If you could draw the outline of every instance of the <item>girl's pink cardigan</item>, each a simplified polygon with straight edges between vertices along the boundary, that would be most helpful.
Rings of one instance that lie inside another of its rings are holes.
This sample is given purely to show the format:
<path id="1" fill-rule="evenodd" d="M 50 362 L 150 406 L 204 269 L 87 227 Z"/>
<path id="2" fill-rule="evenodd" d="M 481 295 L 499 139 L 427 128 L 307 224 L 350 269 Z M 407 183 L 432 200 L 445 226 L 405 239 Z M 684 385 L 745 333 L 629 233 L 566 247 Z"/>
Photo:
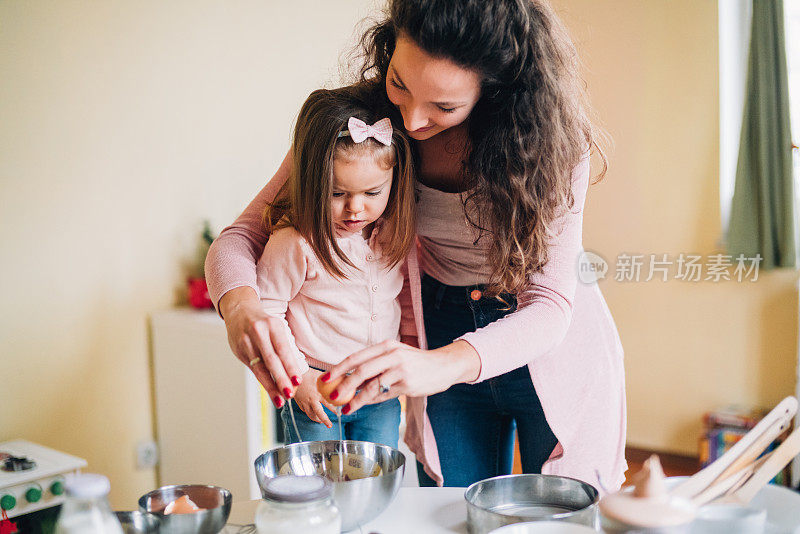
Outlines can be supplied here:
<path id="1" fill-rule="evenodd" d="M 582 249 L 582 218 L 589 178 L 588 156 L 572 171 L 574 207 L 559 220 L 560 232 L 551 239 L 548 262 L 543 271 L 531 277 L 529 288 L 519 296 L 517 311 L 477 331 L 463 336 L 478 352 L 482 367 L 477 381 L 488 379 L 527 364 L 549 425 L 559 441 L 549 460 L 543 466 L 543 473 L 573 477 L 587 482 L 598 488 L 615 489 L 621 486 L 627 466 L 625 460 L 626 412 L 622 347 L 612 317 L 596 283 L 584 284 L 578 280 L 578 257 Z M 224 229 L 209 251 L 205 266 L 211 298 L 215 305 L 227 291 L 240 286 L 250 286 L 258 293 L 255 268 L 267 239 L 260 222 L 266 203 L 274 198 L 289 176 L 291 161 L 288 154 L 275 175 L 232 225 Z M 426 396 L 407 400 L 407 426 L 404 439 L 428 473 L 441 485 L 438 453 L 433 433 L 425 412 Z M 415 249 L 407 260 L 414 316 L 421 348 L 426 348 L 420 286 L 420 267 Z"/>

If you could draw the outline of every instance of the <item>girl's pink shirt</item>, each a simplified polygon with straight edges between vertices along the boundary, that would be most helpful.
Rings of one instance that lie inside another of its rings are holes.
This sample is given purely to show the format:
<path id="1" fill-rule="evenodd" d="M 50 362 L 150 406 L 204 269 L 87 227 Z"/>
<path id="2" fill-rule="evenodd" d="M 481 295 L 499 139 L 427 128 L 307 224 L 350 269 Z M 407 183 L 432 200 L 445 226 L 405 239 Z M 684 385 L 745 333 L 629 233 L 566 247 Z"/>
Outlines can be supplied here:
<path id="1" fill-rule="evenodd" d="M 558 444 L 542 469 L 542 473 L 573 477 L 590 483 L 601 491 L 620 488 L 627 467 L 624 456 L 626 432 L 626 406 L 622 346 L 612 317 L 596 283 L 584 284 L 578 280 L 578 262 L 582 247 L 583 210 L 589 182 L 589 160 L 587 154 L 572 173 L 574 207 L 562 215 L 556 226 L 558 231 L 549 244 L 549 260 L 541 272 L 532 276 L 527 290 L 518 295 L 518 309 L 513 313 L 477 331 L 462 336 L 478 353 L 481 363 L 479 382 L 527 365 L 549 425 L 558 439 Z M 256 264 L 268 238 L 261 225 L 261 217 L 266 204 L 274 198 L 288 177 L 292 163 L 288 154 L 275 175 L 231 226 L 224 229 L 209 251 L 205 266 L 211 300 L 217 305 L 221 296 L 235 287 L 248 286 L 257 291 Z M 430 476 L 441 485 L 442 480 L 436 443 L 426 412 L 426 397 L 407 398 L 407 425 L 404 439 Z M 413 315 L 421 349 L 425 347 L 420 281 L 420 267 L 416 250 L 412 250 L 406 263 Z"/>
<path id="2" fill-rule="evenodd" d="M 379 219 L 368 241 L 359 234 L 349 234 L 336 239 L 338 245 L 353 266 L 338 262 L 346 277 L 337 278 L 326 270 L 307 241 L 292 227 L 281 228 L 272 234 L 257 265 L 257 282 L 263 309 L 269 314 L 282 320 L 300 365 L 301 372 L 306 373 L 309 365 L 326 371 L 350 354 L 386 340 L 398 340 L 400 335 L 417 336 L 412 310 L 407 306 L 406 319 L 401 327 L 401 293 L 409 291 L 408 284 L 404 284 L 404 265 L 386 266 L 383 262 L 378 238 L 382 225 Z M 405 301 L 410 302 L 410 295 L 406 295 Z"/>

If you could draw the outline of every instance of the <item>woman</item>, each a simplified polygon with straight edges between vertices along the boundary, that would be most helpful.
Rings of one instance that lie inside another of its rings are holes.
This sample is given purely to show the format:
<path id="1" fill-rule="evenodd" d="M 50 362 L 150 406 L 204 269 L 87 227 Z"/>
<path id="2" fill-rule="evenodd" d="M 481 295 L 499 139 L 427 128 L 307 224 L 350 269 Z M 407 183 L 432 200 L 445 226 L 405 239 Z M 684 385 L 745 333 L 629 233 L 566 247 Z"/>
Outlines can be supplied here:
<path id="1" fill-rule="evenodd" d="M 391 1 L 388 19 L 369 30 L 362 40 L 366 55 L 361 86 L 388 101 L 418 151 L 418 257 L 414 250 L 407 262 L 421 348 L 388 341 L 356 353 L 331 370 L 332 379 L 353 370 L 337 389 L 344 398 L 361 388 L 348 410 L 403 394 L 409 396 L 406 440 L 419 461 L 420 484 L 462 486 L 487 477 L 511 472 L 514 428 L 518 429 L 523 471 L 571 476 L 605 488 L 619 488 L 624 474 L 625 404 L 622 350 L 615 326 L 597 286 L 577 283 L 577 260 L 582 248 L 582 211 L 589 180 L 588 151 L 596 147 L 586 113 L 575 50 L 553 11 L 542 0 Z M 289 397 L 300 379 L 279 326 L 261 311 L 255 285 L 255 263 L 267 238 L 259 222 L 264 205 L 275 197 L 292 169 L 286 160 L 273 179 L 212 247 L 205 265 L 212 298 L 226 322 L 231 347 L 271 394 Z"/>

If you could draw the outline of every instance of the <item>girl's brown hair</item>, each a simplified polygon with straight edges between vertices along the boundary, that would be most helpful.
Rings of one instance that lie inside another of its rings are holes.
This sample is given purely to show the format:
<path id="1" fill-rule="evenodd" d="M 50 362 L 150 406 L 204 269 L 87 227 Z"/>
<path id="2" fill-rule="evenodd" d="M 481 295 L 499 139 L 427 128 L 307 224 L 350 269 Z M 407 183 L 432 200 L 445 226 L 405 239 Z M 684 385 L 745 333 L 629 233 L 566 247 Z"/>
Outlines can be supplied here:
<path id="1" fill-rule="evenodd" d="M 607 161 L 599 146 L 588 115 L 584 83 L 580 76 L 577 53 L 562 23 L 544 0 L 390 0 L 386 19 L 368 30 L 361 41 L 365 61 L 361 71 L 361 83 L 373 83 L 384 91 L 389 64 L 399 35 L 410 38 L 415 44 L 434 57 L 446 58 L 461 66 L 478 72 L 482 78 L 481 96 L 468 118 L 469 150 L 463 171 L 474 192 L 464 198 L 465 213 L 477 213 L 477 220 L 467 217 L 476 228 L 492 236 L 489 258 L 493 273 L 486 294 L 495 295 L 502 292 L 518 293 L 528 286 L 531 274 L 540 272 L 548 260 L 548 243 L 558 218 L 573 207 L 571 172 L 589 150 L 597 150 L 604 166 L 600 178 L 606 173 Z M 476 208 L 467 210 L 470 203 Z"/>
<path id="2" fill-rule="evenodd" d="M 265 211 L 264 220 L 268 233 L 285 226 L 293 226 L 309 244 L 324 268 L 333 276 L 344 277 L 342 263 L 354 267 L 336 242 L 331 213 L 334 159 L 340 157 L 372 156 L 376 164 L 393 169 L 393 178 L 386 208 L 382 215 L 383 225 L 379 235 L 382 257 L 387 267 L 392 267 L 404 259 L 412 246 L 415 235 L 415 219 L 413 159 L 409 142 L 401 130 L 393 129 L 392 144 L 387 146 L 371 138 L 357 144 L 348 136 L 339 137 L 340 132 L 346 131 L 349 117 L 355 117 L 371 125 L 387 115 L 376 111 L 385 108 L 371 99 L 375 92 L 362 86 L 355 86 L 329 90 L 317 90 L 311 93 L 301 108 L 295 127 L 291 151 L 293 167 L 286 185 Z"/>

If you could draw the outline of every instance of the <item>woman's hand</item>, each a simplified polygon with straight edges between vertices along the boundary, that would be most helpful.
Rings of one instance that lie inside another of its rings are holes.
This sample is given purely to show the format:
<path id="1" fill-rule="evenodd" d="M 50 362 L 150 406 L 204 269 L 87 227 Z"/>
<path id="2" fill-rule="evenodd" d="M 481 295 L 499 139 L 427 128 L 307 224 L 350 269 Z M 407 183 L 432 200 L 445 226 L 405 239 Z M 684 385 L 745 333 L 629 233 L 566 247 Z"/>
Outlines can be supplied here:
<path id="1" fill-rule="evenodd" d="M 265 313 L 256 292 L 251 287 L 240 287 L 226 292 L 220 300 L 219 307 L 225 321 L 230 346 L 237 358 L 250 368 L 258 380 L 266 390 L 277 408 L 283 407 L 284 399 L 292 398 L 295 386 L 299 386 L 301 382 L 299 367 L 281 321 Z"/>
<path id="2" fill-rule="evenodd" d="M 472 346 L 461 340 L 435 350 L 422 350 L 391 340 L 367 348 L 353 354 L 334 367 L 324 378 L 326 382 L 343 375 L 352 368 L 352 373 L 345 377 L 337 389 L 337 397 L 347 398 L 359 389 L 359 394 L 343 408 L 343 413 L 350 413 L 365 405 L 382 402 L 400 395 L 417 396 L 431 395 L 445 390 L 455 383 L 471 381 L 477 378 L 480 372 L 480 358 Z M 387 393 L 380 393 L 381 386 L 390 388 Z"/>
<path id="3" fill-rule="evenodd" d="M 309 418 L 316 422 L 324 425 L 328 428 L 332 428 L 332 423 L 323 409 L 323 405 L 334 411 L 336 408 L 325 400 L 319 392 L 316 386 L 317 378 L 323 373 L 314 369 L 310 369 L 303 375 L 301 385 L 297 388 L 294 398 L 297 404 Z"/>

